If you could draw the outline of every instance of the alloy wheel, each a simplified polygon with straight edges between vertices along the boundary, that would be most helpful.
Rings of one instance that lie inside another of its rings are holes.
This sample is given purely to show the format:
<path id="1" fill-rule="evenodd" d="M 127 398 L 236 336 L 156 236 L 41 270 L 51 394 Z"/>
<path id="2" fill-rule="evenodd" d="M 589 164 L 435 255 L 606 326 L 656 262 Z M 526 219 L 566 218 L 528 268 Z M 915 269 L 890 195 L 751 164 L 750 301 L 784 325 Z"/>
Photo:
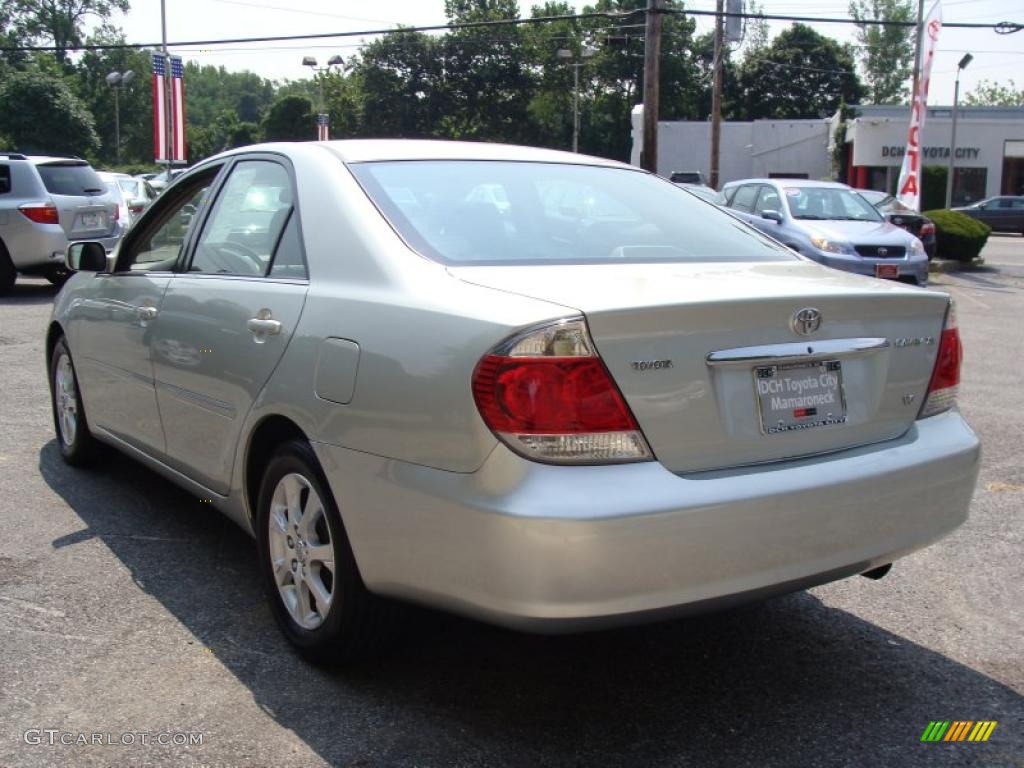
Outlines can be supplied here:
<path id="1" fill-rule="evenodd" d="M 297 473 L 290 473 L 281 478 L 274 490 L 268 522 L 269 554 L 275 582 L 282 601 L 292 619 L 303 629 L 312 630 L 320 626 L 326 618 L 331 607 L 336 587 L 334 550 L 330 525 L 321 499 L 308 479 Z"/>
<path id="2" fill-rule="evenodd" d="M 70 358 L 66 353 L 60 357 L 54 376 L 55 385 L 54 394 L 59 427 L 60 437 L 65 446 L 71 447 L 74 443 L 77 432 L 78 414 L 78 400 L 73 367 Z"/>

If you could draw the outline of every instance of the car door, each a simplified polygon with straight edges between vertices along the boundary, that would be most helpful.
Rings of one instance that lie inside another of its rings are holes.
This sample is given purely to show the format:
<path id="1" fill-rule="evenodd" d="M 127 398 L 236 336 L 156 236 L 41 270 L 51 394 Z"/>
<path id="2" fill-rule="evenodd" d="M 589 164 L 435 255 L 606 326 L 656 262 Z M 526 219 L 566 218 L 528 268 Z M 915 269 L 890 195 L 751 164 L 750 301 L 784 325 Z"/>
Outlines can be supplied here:
<path id="1" fill-rule="evenodd" d="M 1005 197 L 1000 199 L 1000 210 L 1004 217 L 1000 224 L 1001 231 L 1019 232 L 1024 233 L 1024 198 L 1014 197 Z"/>
<path id="2" fill-rule="evenodd" d="M 730 201 L 729 208 L 743 220 L 755 226 L 759 226 L 759 216 L 754 215 L 753 210 L 757 200 L 760 184 L 744 184 L 737 188 Z"/>
<path id="3" fill-rule="evenodd" d="M 278 156 L 246 155 L 235 162 L 224 180 L 184 264 L 168 285 L 151 338 L 157 401 L 165 432 L 167 462 L 216 493 L 227 492 L 240 430 L 253 403 L 284 353 L 300 316 L 308 288 L 291 168 Z"/>
<path id="4" fill-rule="evenodd" d="M 154 322 L 177 261 L 190 235 L 193 216 L 190 212 L 201 206 L 204 192 L 219 170 L 213 166 L 197 176 L 188 184 L 162 200 L 140 226 L 122 241 L 112 272 L 99 274 L 83 289 L 73 311 L 76 316 L 73 344 L 79 370 L 79 381 L 90 422 L 131 445 L 158 457 L 163 454 L 165 442 L 156 402 L 150 344 Z"/>

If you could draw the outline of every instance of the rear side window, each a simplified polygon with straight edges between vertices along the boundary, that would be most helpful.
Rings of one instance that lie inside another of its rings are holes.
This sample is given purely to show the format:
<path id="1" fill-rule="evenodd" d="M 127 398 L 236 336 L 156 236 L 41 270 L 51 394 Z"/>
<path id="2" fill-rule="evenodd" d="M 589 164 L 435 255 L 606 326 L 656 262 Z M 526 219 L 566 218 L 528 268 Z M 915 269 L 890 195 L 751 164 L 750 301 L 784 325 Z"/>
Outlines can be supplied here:
<path id="1" fill-rule="evenodd" d="M 37 169 L 47 191 L 52 194 L 74 196 L 92 196 L 104 194 L 107 190 L 104 184 L 91 167 L 86 164 L 55 163 L 51 164 L 38 165 Z"/>
<path id="2" fill-rule="evenodd" d="M 10 167 L 6 165 L 0 165 L 0 194 L 8 194 L 11 190 L 11 180 Z"/>
<path id="3" fill-rule="evenodd" d="M 754 185 L 744 185 L 737 190 L 731 202 L 731 207 L 746 212 L 751 212 L 758 192 L 758 186 Z"/>
<path id="4" fill-rule="evenodd" d="M 349 167 L 371 199 L 406 242 L 424 256 L 447 264 L 587 264 L 645 262 L 692 262 L 788 260 L 794 257 L 770 240 L 666 180 L 633 169 L 543 162 L 423 160 L 355 163 Z"/>

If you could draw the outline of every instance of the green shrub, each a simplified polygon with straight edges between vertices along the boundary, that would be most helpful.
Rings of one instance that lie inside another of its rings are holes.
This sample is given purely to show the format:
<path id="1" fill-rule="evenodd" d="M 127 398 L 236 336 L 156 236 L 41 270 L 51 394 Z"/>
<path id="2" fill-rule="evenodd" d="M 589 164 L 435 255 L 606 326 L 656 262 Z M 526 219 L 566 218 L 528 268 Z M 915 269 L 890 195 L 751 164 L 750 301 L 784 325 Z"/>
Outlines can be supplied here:
<path id="1" fill-rule="evenodd" d="M 986 224 L 957 211 L 949 210 L 931 210 L 922 212 L 936 225 L 936 254 L 938 258 L 952 259 L 968 262 L 977 257 L 987 241 L 991 228 Z"/>

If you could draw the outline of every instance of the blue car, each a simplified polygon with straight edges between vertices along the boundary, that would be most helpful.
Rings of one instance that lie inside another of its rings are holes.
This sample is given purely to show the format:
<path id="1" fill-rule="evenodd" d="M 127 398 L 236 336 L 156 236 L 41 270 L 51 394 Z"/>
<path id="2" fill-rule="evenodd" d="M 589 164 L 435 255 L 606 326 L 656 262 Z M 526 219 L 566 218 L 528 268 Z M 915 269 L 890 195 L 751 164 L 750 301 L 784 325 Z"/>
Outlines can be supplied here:
<path id="1" fill-rule="evenodd" d="M 822 182 L 799 179 L 749 179 L 727 183 L 722 189 L 728 210 L 766 234 L 815 261 L 837 269 L 875 277 L 894 279 L 926 285 L 928 277 L 928 258 L 921 240 L 903 229 L 892 224 L 868 202 L 848 186 L 832 182 Z"/>

